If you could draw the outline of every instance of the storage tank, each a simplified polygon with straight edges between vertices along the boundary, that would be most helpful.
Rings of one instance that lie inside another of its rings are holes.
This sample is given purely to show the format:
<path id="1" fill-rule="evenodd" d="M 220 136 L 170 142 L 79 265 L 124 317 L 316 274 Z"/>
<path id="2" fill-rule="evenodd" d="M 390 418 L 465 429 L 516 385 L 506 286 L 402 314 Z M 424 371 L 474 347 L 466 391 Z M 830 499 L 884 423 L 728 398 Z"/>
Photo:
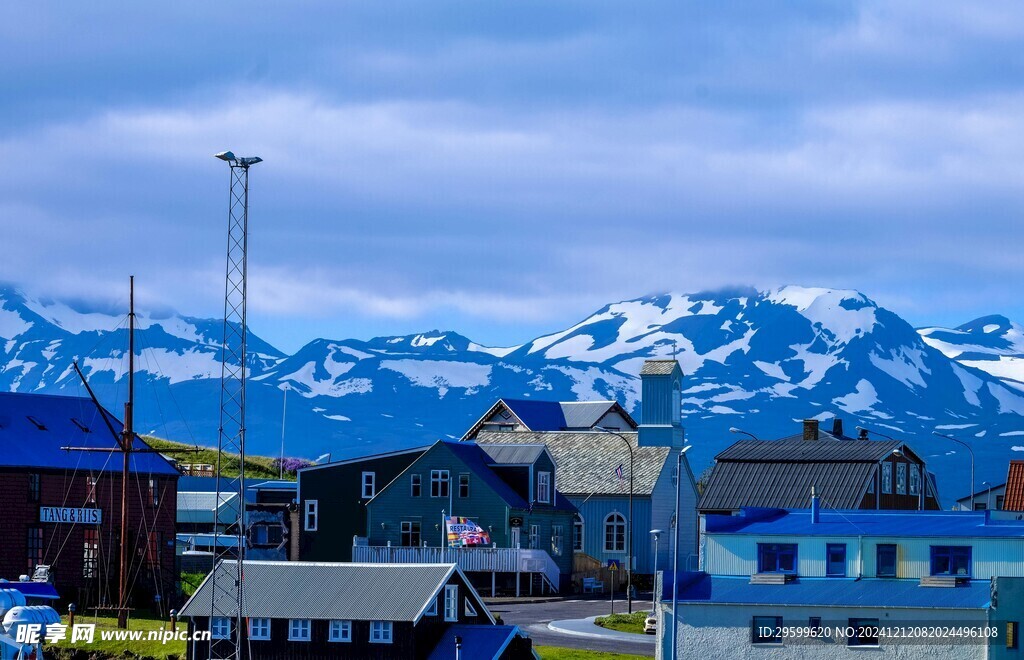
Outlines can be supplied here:
<path id="1" fill-rule="evenodd" d="M 23 626 L 34 624 L 42 625 L 41 635 L 45 635 L 45 627 L 50 624 L 56 624 L 61 622 L 60 615 L 50 606 L 15 606 L 6 612 L 3 618 L 3 627 L 5 632 L 13 638 L 17 638 L 19 629 Z"/>
<path id="2" fill-rule="evenodd" d="M 3 616 L 8 611 L 15 607 L 26 606 L 26 599 L 24 595 L 21 591 L 14 589 L 0 589 L 0 616 Z"/>

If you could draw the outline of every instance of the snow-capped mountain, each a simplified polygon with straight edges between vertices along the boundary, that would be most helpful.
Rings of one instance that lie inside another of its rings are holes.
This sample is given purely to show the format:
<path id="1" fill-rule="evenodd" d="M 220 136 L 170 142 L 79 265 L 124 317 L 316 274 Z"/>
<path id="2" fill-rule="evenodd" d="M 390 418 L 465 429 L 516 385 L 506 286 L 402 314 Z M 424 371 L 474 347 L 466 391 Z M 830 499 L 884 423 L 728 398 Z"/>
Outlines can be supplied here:
<path id="1" fill-rule="evenodd" d="M 985 367 L 1024 355 L 1021 328 L 1000 317 L 987 317 L 953 330 L 915 328 L 856 291 L 786 287 L 777 290 L 657 295 L 611 304 L 570 328 L 509 348 L 488 348 L 450 330 L 363 341 L 316 339 L 289 356 L 250 334 L 249 451 L 277 454 L 286 390 L 288 454 L 314 456 L 328 452 L 337 457 L 374 450 L 425 444 L 441 437 L 457 437 L 499 397 L 565 400 L 613 397 L 639 415 L 639 368 L 645 358 L 677 355 L 686 376 L 683 409 L 694 467 L 700 469 L 735 438 L 727 430 L 735 425 L 766 439 L 796 433 L 798 419 L 842 415 L 849 434 L 857 424 L 908 439 L 942 477 L 965 468 L 958 446 L 930 435 L 934 429 L 972 441 L 978 458 L 978 482 L 1004 479 L 1007 459 L 1017 451 L 1013 437 L 1024 433 L 1024 392 Z M 116 410 L 123 396 L 125 339 L 122 315 L 79 309 L 60 302 L 32 300 L 11 288 L 0 288 L 0 389 L 79 393 L 83 390 L 69 365 L 77 357 L 105 404 Z M 217 426 L 220 322 L 170 314 L 139 314 L 139 428 L 179 440 L 213 444 Z M 964 487 L 948 487 L 958 497 Z"/>
<path id="2" fill-rule="evenodd" d="M 919 330 L 926 343 L 962 364 L 990 373 L 1016 389 L 1024 390 L 1024 327 L 1000 315 L 983 316 L 954 329 L 934 327 Z"/>

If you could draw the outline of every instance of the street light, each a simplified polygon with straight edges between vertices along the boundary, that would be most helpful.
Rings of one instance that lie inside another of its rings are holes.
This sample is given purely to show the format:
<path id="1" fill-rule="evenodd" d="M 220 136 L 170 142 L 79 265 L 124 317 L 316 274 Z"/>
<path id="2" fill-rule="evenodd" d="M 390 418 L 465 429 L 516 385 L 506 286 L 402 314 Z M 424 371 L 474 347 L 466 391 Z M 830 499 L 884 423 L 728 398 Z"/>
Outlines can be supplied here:
<path id="1" fill-rule="evenodd" d="M 990 483 L 986 481 L 983 481 L 982 484 L 988 487 L 986 491 L 986 510 L 991 510 L 991 489 L 992 487 Z M 973 496 L 972 498 L 972 509 L 973 507 Z"/>
<path id="2" fill-rule="evenodd" d="M 933 431 L 933 435 L 944 438 L 961 445 L 966 448 L 970 455 L 971 459 L 971 467 L 969 496 L 971 499 L 973 509 L 973 498 L 975 491 L 974 487 L 975 481 L 975 459 L 973 449 L 967 443 L 952 436 Z"/>
<path id="3" fill-rule="evenodd" d="M 654 577 L 657 577 L 657 540 L 662 534 L 662 530 L 658 529 L 653 529 L 649 532 L 654 538 Z"/>
<path id="4" fill-rule="evenodd" d="M 743 430 L 736 427 L 730 427 L 729 430 L 730 433 L 746 435 L 756 441 L 760 440 L 753 434 L 749 432 Z"/>
<path id="5" fill-rule="evenodd" d="M 682 448 L 677 456 L 675 506 L 675 514 L 673 522 L 673 539 L 674 543 L 673 556 L 673 570 L 672 574 L 673 588 L 672 602 L 671 651 L 670 660 L 677 660 L 677 605 L 679 550 L 680 505 L 681 477 L 681 468 L 684 454 L 693 446 L 688 444 Z"/>
<path id="6" fill-rule="evenodd" d="M 634 462 L 633 448 L 629 441 L 626 437 L 614 430 L 604 427 L 593 427 L 598 431 L 616 436 L 624 442 L 629 452 L 629 459 L 630 463 L 629 476 L 630 485 L 629 496 L 629 508 L 627 526 L 627 601 L 628 613 L 632 614 L 632 585 L 631 581 L 632 573 L 632 560 L 633 510 Z"/>

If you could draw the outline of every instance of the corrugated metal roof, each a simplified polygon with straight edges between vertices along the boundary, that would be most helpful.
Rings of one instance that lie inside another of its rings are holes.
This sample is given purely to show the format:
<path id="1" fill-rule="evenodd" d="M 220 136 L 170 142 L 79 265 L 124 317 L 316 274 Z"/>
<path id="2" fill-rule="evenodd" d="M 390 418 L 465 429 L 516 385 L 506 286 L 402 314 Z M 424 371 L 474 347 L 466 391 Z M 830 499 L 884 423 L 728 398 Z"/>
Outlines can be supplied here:
<path id="1" fill-rule="evenodd" d="M 0 446 L 4 447 L 0 455 L 0 466 L 119 472 L 123 466 L 120 457 L 112 458 L 109 453 L 64 451 L 63 446 L 85 447 L 117 450 L 117 442 L 108 429 L 99 410 L 89 398 L 6 392 L 0 394 Z M 138 473 L 178 476 L 178 471 L 158 453 L 138 453 L 131 456 L 130 471 Z M 123 429 L 121 422 L 104 410 L 116 433 L 120 434 Z M 150 449 L 145 442 L 136 436 L 135 446 L 140 449 Z"/>
<path id="2" fill-rule="evenodd" d="M 1024 461 L 1020 460 L 1011 460 L 1009 464 L 1003 506 L 1003 510 L 1014 511 L 1024 511 Z"/>
<path id="3" fill-rule="evenodd" d="M 663 360 L 645 360 L 641 368 L 640 375 L 671 375 L 678 364 L 677 360 L 673 359 L 667 359 Z"/>
<path id="4" fill-rule="evenodd" d="M 556 401 L 500 399 L 531 431 L 556 431 L 564 429 L 566 425 L 561 403 Z"/>
<path id="5" fill-rule="evenodd" d="M 535 462 L 539 456 L 545 452 L 545 446 L 541 444 L 525 445 L 513 445 L 491 444 L 487 445 L 477 444 L 488 456 L 491 464 L 502 465 L 516 465 L 531 464 Z"/>
<path id="6" fill-rule="evenodd" d="M 177 521 L 188 523 L 213 523 L 215 513 L 214 509 L 217 498 L 216 492 L 200 492 L 178 491 L 177 496 Z M 220 517 L 222 521 L 237 516 L 237 493 L 221 493 L 220 500 L 220 508 L 225 511 Z M 232 516 L 230 512 L 235 512 Z"/>
<path id="7" fill-rule="evenodd" d="M 497 660 L 515 637 L 521 633 L 520 629 L 513 625 L 479 625 L 455 624 L 446 628 L 441 638 L 427 660 L 451 660 L 455 657 L 455 636 L 461 637 L 462 647 L 462 657 L 478 660 Z"/>
<path id="8" fill-rule="evenodd" d="M 878 462 L 903 445 L 901 441 L 889 440 L 846 440 L 824 439 L 816 441 L 803 441 L 798 435 L 794 437 L 775 441 L 743 440 L 735 443 L 716 456 L 716 461 L 766 461 L 770 462 L 791 461 L 857 461 Z"/>
<path id="9" fill-rule="evenodd" d="M 697 508 L 704 510 L 734 510 L 744 506 L 759 507 L 798 508 L 810 506 L 810 489 L 814 485 L 824 508 L 841 509 L 854 509 L 859 506 L 876 466 L 875 462 L 774 462 L 720 461 L 715 465 Z"/>
<path id="10" fill-rule="evenodd" d="M 556 489 L 566 494 L 588 495 L 593 494 L 622 495 L 629 493 L 629 454 L 621 439 L 615 435 L 596 431 L 544 433 L 483 431 L 476 437 L 480 444 L 545 444 L 558 466 L 556 478 Z M 635 474 L 634 483 L 634 494 L 649 495 L 653 490 L 670 452 L 669 447 L 637 447 L 637 432 L 622 432 L 633 449 Z M 614 473 L 618 465 L 622 465 L 625 478 L 620 481 Z"/>
<path id="11" fill-rule="evenodd" d="M 858 607 L 949 609 L 988 609 L 991 599 L 991 589 L 989 580 L 973 580 L 969 585 L 953 588 L 920 587 L 919 580 L 879 579 L 800 578 L 784 585 L 750 584 L 748 577 L 711 576 L 706 574 L 680 574 L 679 602 L 685 604 L 698 604 L 705 603 L 781 606 Z M 664 602 L 672 599 L 670 581 L 661 595 Z"/>
<path id="12" fill-rule="evenodd" d="M 415 621 L 457 568 L 456 564 L 379 564 L 270 561 L 245 561 L 244 566 L 244 617 L 406 621 Z M 218 599 L 215 610 L 231 616 L 236 613 L 236 594 L 234 588 L 235 560 L 224 560 L 217 565 Z M 209 576 L 181 610 L 181 617 L 210 616 L 213 595 L 212 582 Z"/>
<path id="13" fill-rule="evenodd" d="M 511 507 L 521 509 L 528 508 L 528 503 L 492 470 L 488 464 L 488 456 L 480 446 L 472 442 L 438 441 L 445 446 L 479 478 Z"/>
<path id="14" fill-rule="evenodd" d="M 554 429 L 538 429 L 531 427 L 531 431 L 550 430 L 557 431 L 575 429 L 590 429 L 597 425 L 601 418 L 617 405 L 615 401 L 587 401 L 583 402 L 560 402 L 564 419 L 564 424 L 562 428 Z"/>
<path id="15" fill-rule="evenodd" d="M 987 511 L 820 510 L 819 523 L 812 523 L 809 509 L 792 510 L 744 508 L 739 515 L 706 515 L 705 520 L 707 533 L 757 535 L 842 536 L 1004 538 L 1024 540 L 1024 521 L 1004 519 L 991 519 Z"/>

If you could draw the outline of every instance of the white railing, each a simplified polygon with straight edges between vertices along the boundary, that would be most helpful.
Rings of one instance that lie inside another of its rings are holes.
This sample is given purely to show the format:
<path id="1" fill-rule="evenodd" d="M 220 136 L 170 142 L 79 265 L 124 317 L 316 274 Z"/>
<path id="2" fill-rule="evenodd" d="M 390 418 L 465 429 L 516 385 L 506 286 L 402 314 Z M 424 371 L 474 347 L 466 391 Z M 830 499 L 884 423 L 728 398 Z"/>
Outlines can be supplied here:
<path id="1" fill-rule="evenodd" d="M 352 561 L 364 563 L 455 563 L 464 571 L 504 573 L 539 573 L 544 575 L 552 589 L 558 589 L 560 570 L 546 551 L 511 548 L 483 547 L 462 547 L 458 548 L 354 545 Z"/>
<path id="2" fill-rule="evenodd" d="M 557 593 L 558 590 L 560 571 L 557 565 L 546 551 L 542 550 L 520 550 L 521 554 L 521 571 L 531 573 L 541 573 L 546 579 L 550 588 Z"/>

